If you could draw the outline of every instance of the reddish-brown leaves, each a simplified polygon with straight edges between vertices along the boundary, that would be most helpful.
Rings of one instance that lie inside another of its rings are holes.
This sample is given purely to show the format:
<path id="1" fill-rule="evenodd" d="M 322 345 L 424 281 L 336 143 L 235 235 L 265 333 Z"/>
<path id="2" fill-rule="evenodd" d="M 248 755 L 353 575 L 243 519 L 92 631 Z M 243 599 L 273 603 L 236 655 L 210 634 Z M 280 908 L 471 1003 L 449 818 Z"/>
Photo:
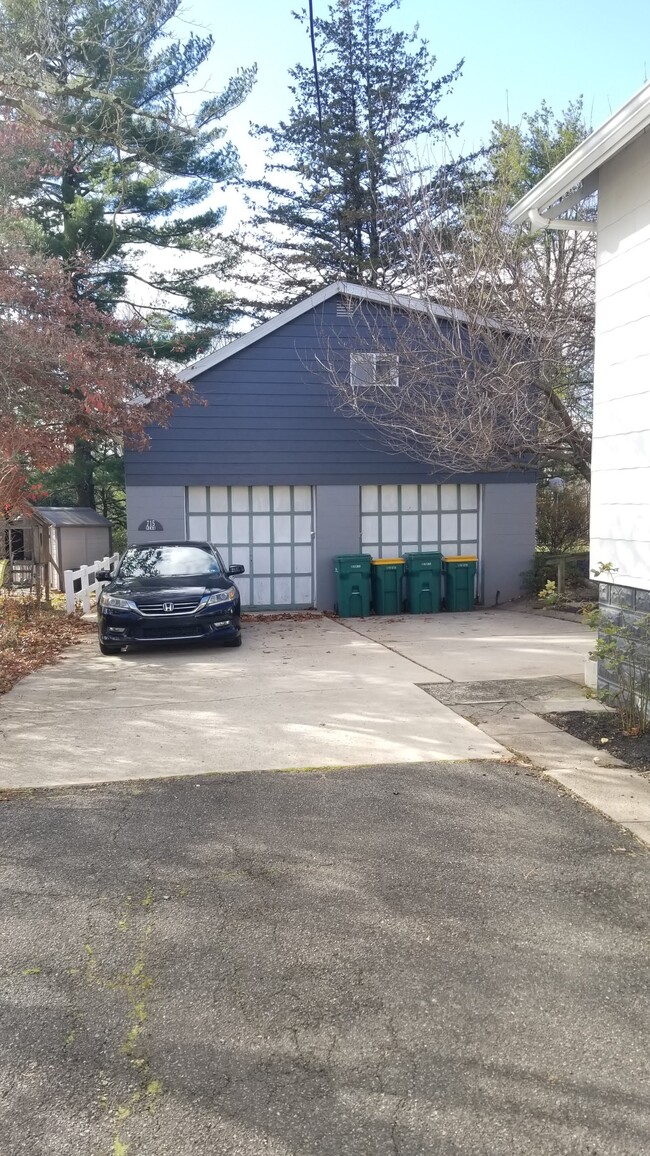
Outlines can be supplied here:
<path id="1" fill-rule="evenodd" d="M 0 596 L 0 695 L 9 690 L 22 678 L 42 666 L 56 661 L 65 649 L 97 629 L 94 625 L 61 610 L 51 610 L 29 598 Z"/>

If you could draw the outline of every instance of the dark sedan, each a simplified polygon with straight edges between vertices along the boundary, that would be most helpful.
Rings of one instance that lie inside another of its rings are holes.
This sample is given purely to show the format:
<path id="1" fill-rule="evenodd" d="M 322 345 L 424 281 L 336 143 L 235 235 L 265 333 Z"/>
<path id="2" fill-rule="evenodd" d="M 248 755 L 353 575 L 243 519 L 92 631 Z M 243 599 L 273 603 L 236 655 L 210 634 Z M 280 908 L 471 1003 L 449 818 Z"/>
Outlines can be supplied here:
<path id="1" fill-rule="evenodd" d="M 226 646 L 237 647 L 241 645 L 240 615 L 240 596 L 230 576 L 244 572 L 244 566 L 237 565 L 226 568 L 219 553 L 208 543 L 187 541 L 128 547 L 113 576 L 104 572 L 97 575 L 99 580 L 109 580 L 98 600 L 99 646 L 102 654 L 116 654 L 128 644 L 150 644 L 198 640 L 219 642 Z"/>

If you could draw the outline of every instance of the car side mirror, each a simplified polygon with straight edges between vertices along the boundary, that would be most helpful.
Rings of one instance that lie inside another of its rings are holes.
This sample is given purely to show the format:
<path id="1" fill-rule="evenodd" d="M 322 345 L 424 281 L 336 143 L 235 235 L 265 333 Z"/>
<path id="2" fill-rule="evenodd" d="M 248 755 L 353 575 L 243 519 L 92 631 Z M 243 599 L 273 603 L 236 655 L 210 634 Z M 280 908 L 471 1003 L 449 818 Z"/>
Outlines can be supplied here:
<path id="1" fill-rule="evenodd" d="M 110 570 L 97 570 L 95 573 L 95 580 L 101 582 L 109 582 L 113 579 Z"/>
<path id="2" fill-rule="evenodd" d="M 245 573 L 245 569 L 244 565 L 239 564 L 235 564 L 230 566 L 230 567 L 227 571 L 228 576 L 240 575 Z"/>

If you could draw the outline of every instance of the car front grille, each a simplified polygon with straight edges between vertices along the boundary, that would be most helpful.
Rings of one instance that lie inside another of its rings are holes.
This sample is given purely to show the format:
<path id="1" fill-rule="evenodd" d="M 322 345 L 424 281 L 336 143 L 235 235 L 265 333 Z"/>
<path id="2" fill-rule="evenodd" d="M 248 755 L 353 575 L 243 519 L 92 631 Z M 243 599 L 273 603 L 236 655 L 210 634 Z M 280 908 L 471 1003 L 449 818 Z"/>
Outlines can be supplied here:
<path id="1" fill-rule="evenodd" d="M 201 598 L 193 598 L 195 599 L 181 601 L 165 600 L 165 602 L 140 604 L 136 602 L 137 608 L 143 615 L 150 616 L 159 616 L 170 617 L 177 614 L 187 614 L 194 613 L 200 604 Z M 173 610 L 165 610 L 164 606 L 173 605 Z"/>
<path id="2" fill-rule="evenodd" d="M 205 632 L 200 626 L 193 625 L 179 624 L 175 625 L 171 623 L 167 625 L 161 623 L 160 625 L 153 626 L 144 626 L 139 629 L 135 636 L 135 642 L 139 639 L 146 640 L 157 640 L 162 641 L 166 639 L 181 638 L 190 638 L 203 636 Z"/>

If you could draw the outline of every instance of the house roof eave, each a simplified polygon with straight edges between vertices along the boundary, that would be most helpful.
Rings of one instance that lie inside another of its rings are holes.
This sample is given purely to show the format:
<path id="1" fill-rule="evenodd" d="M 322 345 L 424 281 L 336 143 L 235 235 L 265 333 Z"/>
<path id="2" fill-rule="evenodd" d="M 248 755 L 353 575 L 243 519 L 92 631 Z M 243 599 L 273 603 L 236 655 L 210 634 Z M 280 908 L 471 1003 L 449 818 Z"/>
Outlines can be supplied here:
<path id="1" fill-rule="evenodd" d="M 626 103 L 583 141 L 509 210 L 507 217 L 510 224 L 521 225 L 529 221 L 534 228 L 580 227 L 591 223 L 558 221 L 549 211 L 555 203 L 566 197 L 570 190 L 585 184 L 585 197 L 592 191 L 593 184 L 586 184 L 599 168 L 650 127 L 650 82 L 646 82 Z"/>

